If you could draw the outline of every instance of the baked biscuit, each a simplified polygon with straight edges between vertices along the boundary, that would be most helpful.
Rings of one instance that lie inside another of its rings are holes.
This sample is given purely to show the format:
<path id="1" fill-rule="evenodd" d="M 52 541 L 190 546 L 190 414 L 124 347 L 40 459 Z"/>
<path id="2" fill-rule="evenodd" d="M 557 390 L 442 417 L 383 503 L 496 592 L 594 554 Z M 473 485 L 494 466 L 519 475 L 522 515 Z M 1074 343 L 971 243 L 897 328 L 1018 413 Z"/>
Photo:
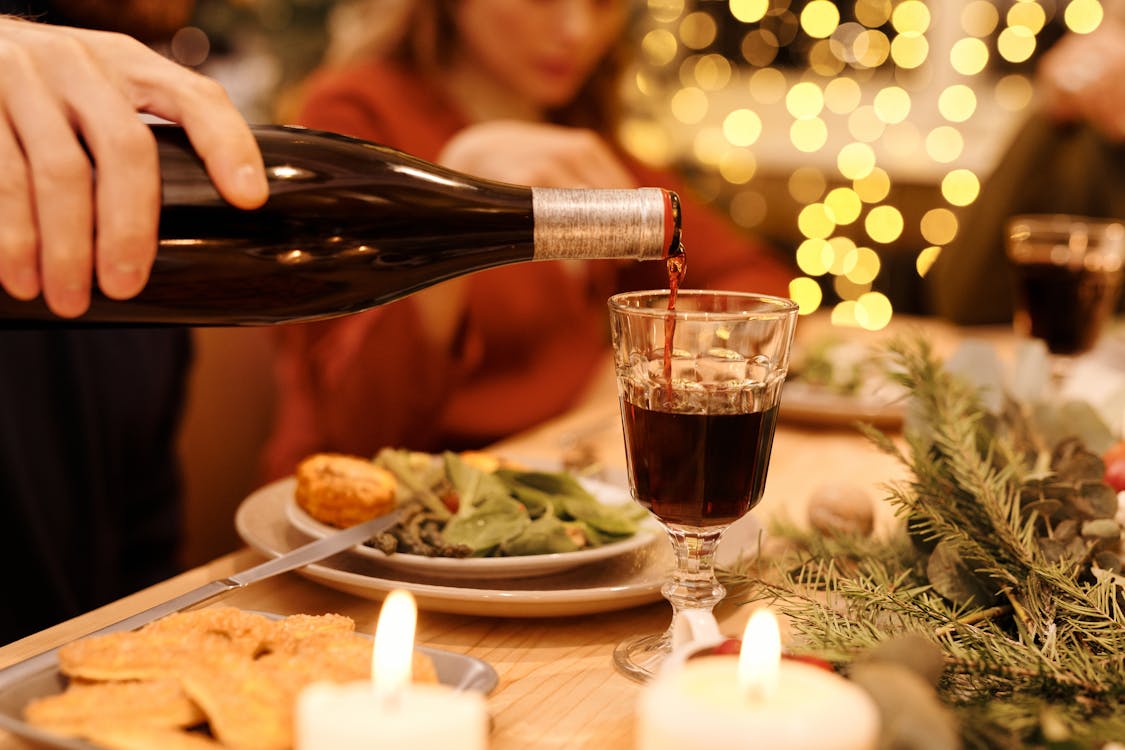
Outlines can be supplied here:
<path id="1" fill-rule="evenodd" d="M 64 693 L 47 696 L 33 700 L 24 708 L 27 722 L 66 735 L 86 736 L 91 729 L 97 726 L 108 729 L 129 725 L 142 725 L 149 728 L 187 728 L 203 723 L 206 718 L 194 702 L 189 699 L 176 679 L 163 680 L 85 683 L 72 683 Z"/>
<path id="2" fill-rule="evenodd" d="M 320 453 L 305 458 L 297 467 L 295 496 L 298 506 L 318 521 L 339 528 L 346 528 L 390 512 L 396 505 L 397 480 L 393 474 L 370 461 L 358 457 L 340 454 Z"/>

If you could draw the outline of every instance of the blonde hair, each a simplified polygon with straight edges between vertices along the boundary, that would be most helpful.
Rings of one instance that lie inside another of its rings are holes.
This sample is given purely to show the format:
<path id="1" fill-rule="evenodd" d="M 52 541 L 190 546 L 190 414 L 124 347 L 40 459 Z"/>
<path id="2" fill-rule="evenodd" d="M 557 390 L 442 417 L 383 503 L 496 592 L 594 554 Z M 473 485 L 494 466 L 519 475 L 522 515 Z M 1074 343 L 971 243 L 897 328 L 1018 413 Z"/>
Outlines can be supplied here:
<path id="1" fill-rule="evenodd" d="M 456 44 L 457 31 L 453 17 L 455 0 L 353 0 L 336 7 L 329 21 L 329 44 L 325 57 L 326 64 L 348 64 L 373 57 L 389 58 L 431 80 L 439 79 Z M 558 124 L 592 129 L 613 139 L 620 116 L 620 80 L 630 61 L 631 53 L 623 33 L 621 41 L 611 48 L 572 101 L 548 114 L 551 121 Z"/>

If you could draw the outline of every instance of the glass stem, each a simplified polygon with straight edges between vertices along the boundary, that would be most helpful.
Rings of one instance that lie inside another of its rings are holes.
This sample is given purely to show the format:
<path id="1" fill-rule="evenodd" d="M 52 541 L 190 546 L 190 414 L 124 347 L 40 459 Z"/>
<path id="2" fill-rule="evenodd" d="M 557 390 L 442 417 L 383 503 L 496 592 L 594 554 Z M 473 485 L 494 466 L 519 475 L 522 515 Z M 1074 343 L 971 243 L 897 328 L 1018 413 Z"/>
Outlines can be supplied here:
<path id="1" fill-rule="evenodd" d="M 702 529 L 669 525 L 667 529 L 671 540 L 676 560 L 676 566 L 671 578 L 662 588 L 663 595 L 671 604 L 675 614 L 684 609 L 699 609 L 712 610 L 724 597 L 725 589 L 716 578 L 714 571 L 714 557 L 723 529 Z"/>

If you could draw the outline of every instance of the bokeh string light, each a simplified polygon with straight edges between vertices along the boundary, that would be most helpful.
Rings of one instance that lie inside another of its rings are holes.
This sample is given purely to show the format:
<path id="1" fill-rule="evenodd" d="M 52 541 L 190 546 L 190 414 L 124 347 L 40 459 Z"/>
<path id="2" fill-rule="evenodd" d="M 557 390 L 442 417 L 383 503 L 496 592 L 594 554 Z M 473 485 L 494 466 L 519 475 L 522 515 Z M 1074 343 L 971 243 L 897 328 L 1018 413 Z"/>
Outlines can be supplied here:
<path id="1" fill-rule="evenodd" d="M 922 278 L 961 229 L 960 212 L 977 200 L 995 152 L 981 158 L 978 135 L 997 112 L 1017 117 L 1033 102 L 1032 66 L 1051 28 L 1088 34 L 1102 22 L 1103 8 L 1098 0 L 780 0 L 647 0 L 649 27 L 642 41 L 642 62 L 630 91 L 638 105 L 621 130 L 627 147 L 642 158 L 668 165 L 687 154 L 699 172 L 712 175 L 711 196 L 725 195 L 732 219 L 751 230 L 769 219 L 779 193 L 763 187 L 762 179 L 777 181 L 778 150 L 789 150 L 783 195 L 793 202 L 794 261 L 800 272 L 788 289 L 804 315 L 830 305 L 833 323 L 877 330 L 889 324 L 894 312 L 891 298 L 876 286 L 892 262 L 908 257 L 913 274 Z M 901 198 L 906 189 L 923 181 L 932 186 L 922 207 Z"/>

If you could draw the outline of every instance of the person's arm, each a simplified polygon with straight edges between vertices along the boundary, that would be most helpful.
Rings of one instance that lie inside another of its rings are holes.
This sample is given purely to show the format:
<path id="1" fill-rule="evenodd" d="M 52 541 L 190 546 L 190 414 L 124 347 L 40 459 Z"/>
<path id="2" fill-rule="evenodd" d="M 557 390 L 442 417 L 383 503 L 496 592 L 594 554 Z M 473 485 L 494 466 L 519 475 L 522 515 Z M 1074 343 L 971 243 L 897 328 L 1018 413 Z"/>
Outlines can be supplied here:
<path id="1" fill-rule="evenodd" d="M 60 316 L 75 317 L 87 310 L 94 278 L 103 293 L 118 300 L 136 295 L 145 285 L 156 252 L 160 199 L 160 179 L 155 139 L 137 113 L 146 113 L 182 124 L 222 196 L 236 206 L 253 209 L 269 196 L 260 154 L 250 130 L 219 84 L 168 60 L 136 40 L 120 34 L 46 25 L 11 17 L 0 17 L 0 164 L 5 164 L 5 178 L 0 187 L 0 286 L 15 299 L 31 299 L 42 293 L 48 306 Z"/>

